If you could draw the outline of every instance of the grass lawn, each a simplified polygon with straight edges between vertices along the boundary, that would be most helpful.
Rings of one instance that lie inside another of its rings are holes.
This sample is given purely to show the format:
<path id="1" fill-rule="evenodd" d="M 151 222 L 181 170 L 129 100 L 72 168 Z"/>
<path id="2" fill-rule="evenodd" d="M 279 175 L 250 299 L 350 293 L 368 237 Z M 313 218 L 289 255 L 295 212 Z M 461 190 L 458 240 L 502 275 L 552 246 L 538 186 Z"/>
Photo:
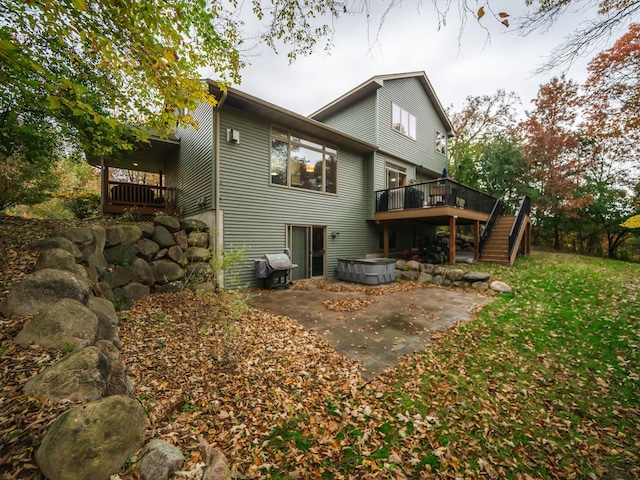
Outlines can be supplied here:
<path id="1" fill-rule="evenodd" d="M 408 357 L 400 366 L 368 383 L 359 375 L 357 365 L 336 353 L 321 337 L 288 318 L 242 307 L 236 295 L 202 296 L 192 292 L 158 295 L 145 299 L 121 315 L 122 356 L 137 385 L 134 393 L 147 409 L 152 424 L 148 435 L 177 444 L 187 458 L 184 470 L 195 470 L 202 461 L 197 444 L 200 437 L 225 453 L 236 478 L 308 479 L 533 478 L 640 478 L 640 285 L 640 265 L 564 254 L 538 253 L 517 261 L 514 267 L 477 266 L 514 287 L 514 293 L 501 295 L 471 321 L 438 335 L 425 352 Z M 20 390 L 25 381 L 59 357 L 21 349 L 10 342 L 24 320 L 3 322 L 0 356 L 0 443 L 0 478 L 41 478 L 32 458 L 46 427 L 63 408 L 25 397 Z M 139 478 L 134 457 L 120 473 L 121 479 Z"/>

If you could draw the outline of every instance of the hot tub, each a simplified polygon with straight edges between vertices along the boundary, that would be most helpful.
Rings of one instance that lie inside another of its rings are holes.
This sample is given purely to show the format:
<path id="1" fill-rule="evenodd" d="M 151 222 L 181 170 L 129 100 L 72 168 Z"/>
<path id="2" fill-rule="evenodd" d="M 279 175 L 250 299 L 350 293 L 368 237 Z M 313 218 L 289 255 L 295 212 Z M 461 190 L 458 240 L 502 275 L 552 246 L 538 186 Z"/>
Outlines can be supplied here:
<path id="1" fill-rule="evenodd" d="M 337 278 L 341 280 L 370 285 L 379 285 L 393 282 L 395 278 L 395 266 L 396 260 L 388 258 L 339 258 L 337 261 Z"/>

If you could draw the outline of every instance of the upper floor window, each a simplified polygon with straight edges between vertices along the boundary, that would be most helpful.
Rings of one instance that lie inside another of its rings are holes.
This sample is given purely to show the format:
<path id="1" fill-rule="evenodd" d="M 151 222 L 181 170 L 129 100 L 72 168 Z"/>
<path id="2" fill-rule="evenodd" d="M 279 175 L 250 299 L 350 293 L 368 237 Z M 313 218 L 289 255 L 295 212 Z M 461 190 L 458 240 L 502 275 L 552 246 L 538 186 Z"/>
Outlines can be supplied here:
<path id="1" fill-rule="evenodd" d="M 446 150 L 447 140 L 446 135 L 439 131 L 435 131 L 435 146 L 436 152 L 442 154 L 442 155 L 446 155 Z"/>
<path id="2" fill-rule="evenodd" d="M 301 137 L 282 129 L 272 128 L 271 139 L 270 183 L 280 185 L 328 193 L 337 193 L 337 162 L 338 154 L 336 149 L 325 145 L 317 141 Z"/>
<path id="3" fill-rule="evenodd" d="M 392 107 L 392 128 L 397 131 L 415 140 L 416 140 L 416 117 L 403 108 L 393 102 Z"/>
<path id="4" fill-rule="evenodd" d="M 386 170 L 386 188 L 392 188 L 401 187 L 406 185 L 406 168 L 387 162 L 385 170 Z"/>

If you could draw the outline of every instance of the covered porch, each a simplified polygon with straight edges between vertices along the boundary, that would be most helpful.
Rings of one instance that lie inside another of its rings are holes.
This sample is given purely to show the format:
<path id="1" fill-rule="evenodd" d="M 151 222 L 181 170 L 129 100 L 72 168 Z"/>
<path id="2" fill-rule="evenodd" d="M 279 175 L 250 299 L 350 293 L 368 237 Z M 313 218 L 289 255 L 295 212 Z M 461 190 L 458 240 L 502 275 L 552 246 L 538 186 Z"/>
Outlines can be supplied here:
<path id="1" fill-rule="evenodd" d="M 449 226 L 447 258 L 450 264 L 456 264 L 456 233 L 459 226 L 466 225 L 471 226 L 474 248 L 473 257 L 475 262 L 480 259 L 481 233 L 481 224 L 487 224 L 493 210 L 498 203 L 499 199 L 447 178 L 437 180 L 377 191 L 375 197 L 374 221 L 383 228 L 383 256 L 388 257 L 390 248 L 390 228 L 414 229 L 414 247 L 415 245 L 415 231 L 420 225 Z"/>
<path id="2" fill-rule="evenodd" d="M 181 141 L 176 137 L 162 138 L 151 136 L 147 142 L 139 142 L 132 151 L 122 152 L 119 156 L 111 158 L 90 159 L 90 163 L 101 169 L 101 206 L 103 215 L 121 215 L 127 212 L 133 211 L 142 216 L 151 216 L 161 212 L 171 215 L 175 213 L 177 208 L 177 189 L 166 186 L 166 172 L 169 162 L 176 161 Z"/>

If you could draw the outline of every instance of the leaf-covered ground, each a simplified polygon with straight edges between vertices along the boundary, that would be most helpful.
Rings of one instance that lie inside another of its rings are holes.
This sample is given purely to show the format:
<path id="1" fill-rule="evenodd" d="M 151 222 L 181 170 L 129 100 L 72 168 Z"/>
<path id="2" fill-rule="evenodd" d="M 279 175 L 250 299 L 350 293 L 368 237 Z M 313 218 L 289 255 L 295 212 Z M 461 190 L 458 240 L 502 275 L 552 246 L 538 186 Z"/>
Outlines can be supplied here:
<path id="1" fill-rule="evenodd" d="M 137 383 L 135 394 L 148 411 L 152 424 L 150 435 L 177 444 L 187 456 L 186 470 L 193 470 L 200 460 L 196 442 L 199 436 L 224 452 L 238 478 L 516 478 L 640 478 L 640 347 L 639 265 L 568 255 L 537 253 L 509 268 L 482 265 L 515 287 L 515 292 L 500 298 L 478 313 L 474 320 L 441 334 L 426 352 L 411 357 L 394 370 L 368 383 L 359 376 L 357 366 L 337 353 L 316 334 L 306 331 L 290 318 L 244 309 L 238 295 L 209 296 L 187 292 L 161 295 L 142 301 L 121 316 L 122 351 L 130 373 Z M 31 456 L 58 408 L 23 396 L 19 388 L 25 380 L 55 359 L 55 355 L 12 347 L 10 340 L 24 320 L 2 324 L 0 415 L 0 478 L 33 478 L 39 475 Z M 139 478 L 134 458 L 120 474 L 123 479 Z M 374 298 L 384 303 L 384 294 Z M 343 309 L 347 305 L 326 305 Z"/>

